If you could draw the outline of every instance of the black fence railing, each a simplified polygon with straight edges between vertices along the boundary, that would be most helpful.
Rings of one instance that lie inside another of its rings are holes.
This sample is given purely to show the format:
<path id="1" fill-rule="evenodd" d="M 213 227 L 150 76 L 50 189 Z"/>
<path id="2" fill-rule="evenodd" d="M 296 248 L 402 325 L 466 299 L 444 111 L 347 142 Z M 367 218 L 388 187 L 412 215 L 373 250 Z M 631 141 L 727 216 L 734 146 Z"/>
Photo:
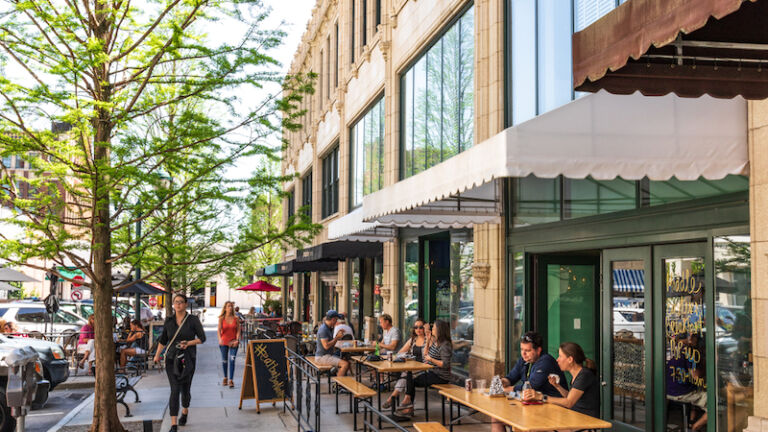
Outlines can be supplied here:
<path id="1" fill-rule="evenodd" d="M 387 423 L 386 429 L 393 429 L 400 432 L 410 432 L 402 426 L 396 421 L 377 409 L 369 402 L 364 400 L 359 400 L 359 406 L 363 411 L 363 431 L 381 432 L 383 428 L 382 423 Z M 374 420 L 378 417 L 378 421 Z"/>
<path id="2" fill-rule="evenodd" d="M 288 384 L 283 403 L 284 411 L 288 410 L 297 422 L 297 432 L 320 432 L 321 424 L 320 412 L 321 371 L 293 350 L 286 348 L 287 358 L 289 363 Z"/>

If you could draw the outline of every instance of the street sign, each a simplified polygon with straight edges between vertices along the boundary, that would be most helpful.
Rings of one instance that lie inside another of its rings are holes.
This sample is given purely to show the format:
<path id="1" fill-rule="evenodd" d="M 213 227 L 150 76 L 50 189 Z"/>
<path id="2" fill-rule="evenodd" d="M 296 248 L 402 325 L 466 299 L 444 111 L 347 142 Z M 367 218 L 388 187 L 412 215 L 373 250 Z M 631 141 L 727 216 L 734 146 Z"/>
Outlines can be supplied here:
<path id="1" fill-rule="evenodd" d="M 84 281 L 84 280 L 83 276 L 79 275 L 77 275 L 73 277 L 73 281 L 72 283 L 74 287 L 80 287 L 81 285 L 80 281 Z M 74 282 L 74 281 L 78 281 L 79 282 Z"/>
<path id="2" fill-rule="evenodd" d="M 71 292 L 71 300 L 76 301 L 82 300 L 83 294 L 82 290 L 76 289 Z"/>
<path id="3" fill-rule="evenodd" d="M 148 301 L 148 304 L 153 307 L 155 307 L 157 305 L 157 301 L 155 297 L 150 297 Z"/>

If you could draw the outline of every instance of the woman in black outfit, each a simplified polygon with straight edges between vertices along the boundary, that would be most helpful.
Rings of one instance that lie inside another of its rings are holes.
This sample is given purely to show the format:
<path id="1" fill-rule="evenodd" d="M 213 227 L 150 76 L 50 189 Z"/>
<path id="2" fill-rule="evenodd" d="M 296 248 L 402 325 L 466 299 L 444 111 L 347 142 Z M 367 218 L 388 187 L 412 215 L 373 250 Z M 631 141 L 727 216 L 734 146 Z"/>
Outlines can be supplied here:
<path id="1" fill-rule="evenodd" d="M 172 426 L 170 432 L 177 431 L 177 419 L 179 408 L 179 399 L 181 395 L 182 415 L 178 420 L 178 424 L 183 426 L 187 423 L 188 409 L 191 400 L 190 389 L 196 362 L 196 345 L 203 343 L 206 339 L 202 325 L 197 317 L 187 313 L 187 299 L 184 294 L 178 293 L 173 296 L 173 304 L 174 314 L 166 319 L 161 336 L 158 340 L 158 348 L 154 358 L 155 363 L 159 363 L 165 346 L 168 345 L 165 355 L 165 366 L 171 390 L 169 405 Z"/>

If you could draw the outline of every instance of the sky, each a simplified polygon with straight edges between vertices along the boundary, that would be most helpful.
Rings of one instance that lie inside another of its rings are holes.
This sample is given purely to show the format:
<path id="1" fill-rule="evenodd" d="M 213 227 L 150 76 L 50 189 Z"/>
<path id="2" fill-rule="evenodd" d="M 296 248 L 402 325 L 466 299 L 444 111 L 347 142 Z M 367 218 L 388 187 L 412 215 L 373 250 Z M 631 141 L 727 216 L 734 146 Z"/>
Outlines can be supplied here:
<path id="1" fill-rule="evenodd" d="M 282 64 L 282 73 L 287 73 L 305 30 L 316 2 L 315 0 L 264 0 L 265 5 L 273 9 L 267 24 L 271 27 L 278 27 L 287 33 L 283 45 L 270 54 Z M 256 160 L 251 158 L 241 160 L 228 171 L 228 178 L 243 178 L 248 176 L 254 168 Z M 276 87 L 263 89 L 272 92 L 280 90 Z M 279 137 L 275 137 L 275 145 L 278 144 Z M 256 101 L 261 99 L 257 94 Z"/>

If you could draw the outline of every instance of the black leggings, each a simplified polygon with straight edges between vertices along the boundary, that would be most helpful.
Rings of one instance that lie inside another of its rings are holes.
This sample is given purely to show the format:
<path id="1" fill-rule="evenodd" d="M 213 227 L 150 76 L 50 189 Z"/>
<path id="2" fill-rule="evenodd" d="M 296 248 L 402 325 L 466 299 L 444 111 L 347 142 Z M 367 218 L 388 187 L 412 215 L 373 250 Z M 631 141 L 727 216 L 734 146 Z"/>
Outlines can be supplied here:
<path id="1" fill-rule="evenodd" d="M 434 384 L 447 384 L 449 380 L 446 380 L 440 377 L 432 371 L 426 371 L 426 372 L 414 378 L 413 379 L 410 375 L 407 380 L 407 385 L 406 394 L 410 396 L 412 402 L 415 397 L 415 387 L 427 387 Z"/>
<path id="2" fill-rule="evenodd" d="M 190 404 L 191 396 L 190 392 L 193 373 L 181 380 L 178 379 L 173 372 L 173 364 L 169 362 L 166 366 L 166 371 L 171 390 L 170 394 L 169 405 L 170 416 L 174 417 L 178 416 L 179 410 L 179 397 L 181 397 L 181 406 L 184 408 L 188 408 Z"/>

